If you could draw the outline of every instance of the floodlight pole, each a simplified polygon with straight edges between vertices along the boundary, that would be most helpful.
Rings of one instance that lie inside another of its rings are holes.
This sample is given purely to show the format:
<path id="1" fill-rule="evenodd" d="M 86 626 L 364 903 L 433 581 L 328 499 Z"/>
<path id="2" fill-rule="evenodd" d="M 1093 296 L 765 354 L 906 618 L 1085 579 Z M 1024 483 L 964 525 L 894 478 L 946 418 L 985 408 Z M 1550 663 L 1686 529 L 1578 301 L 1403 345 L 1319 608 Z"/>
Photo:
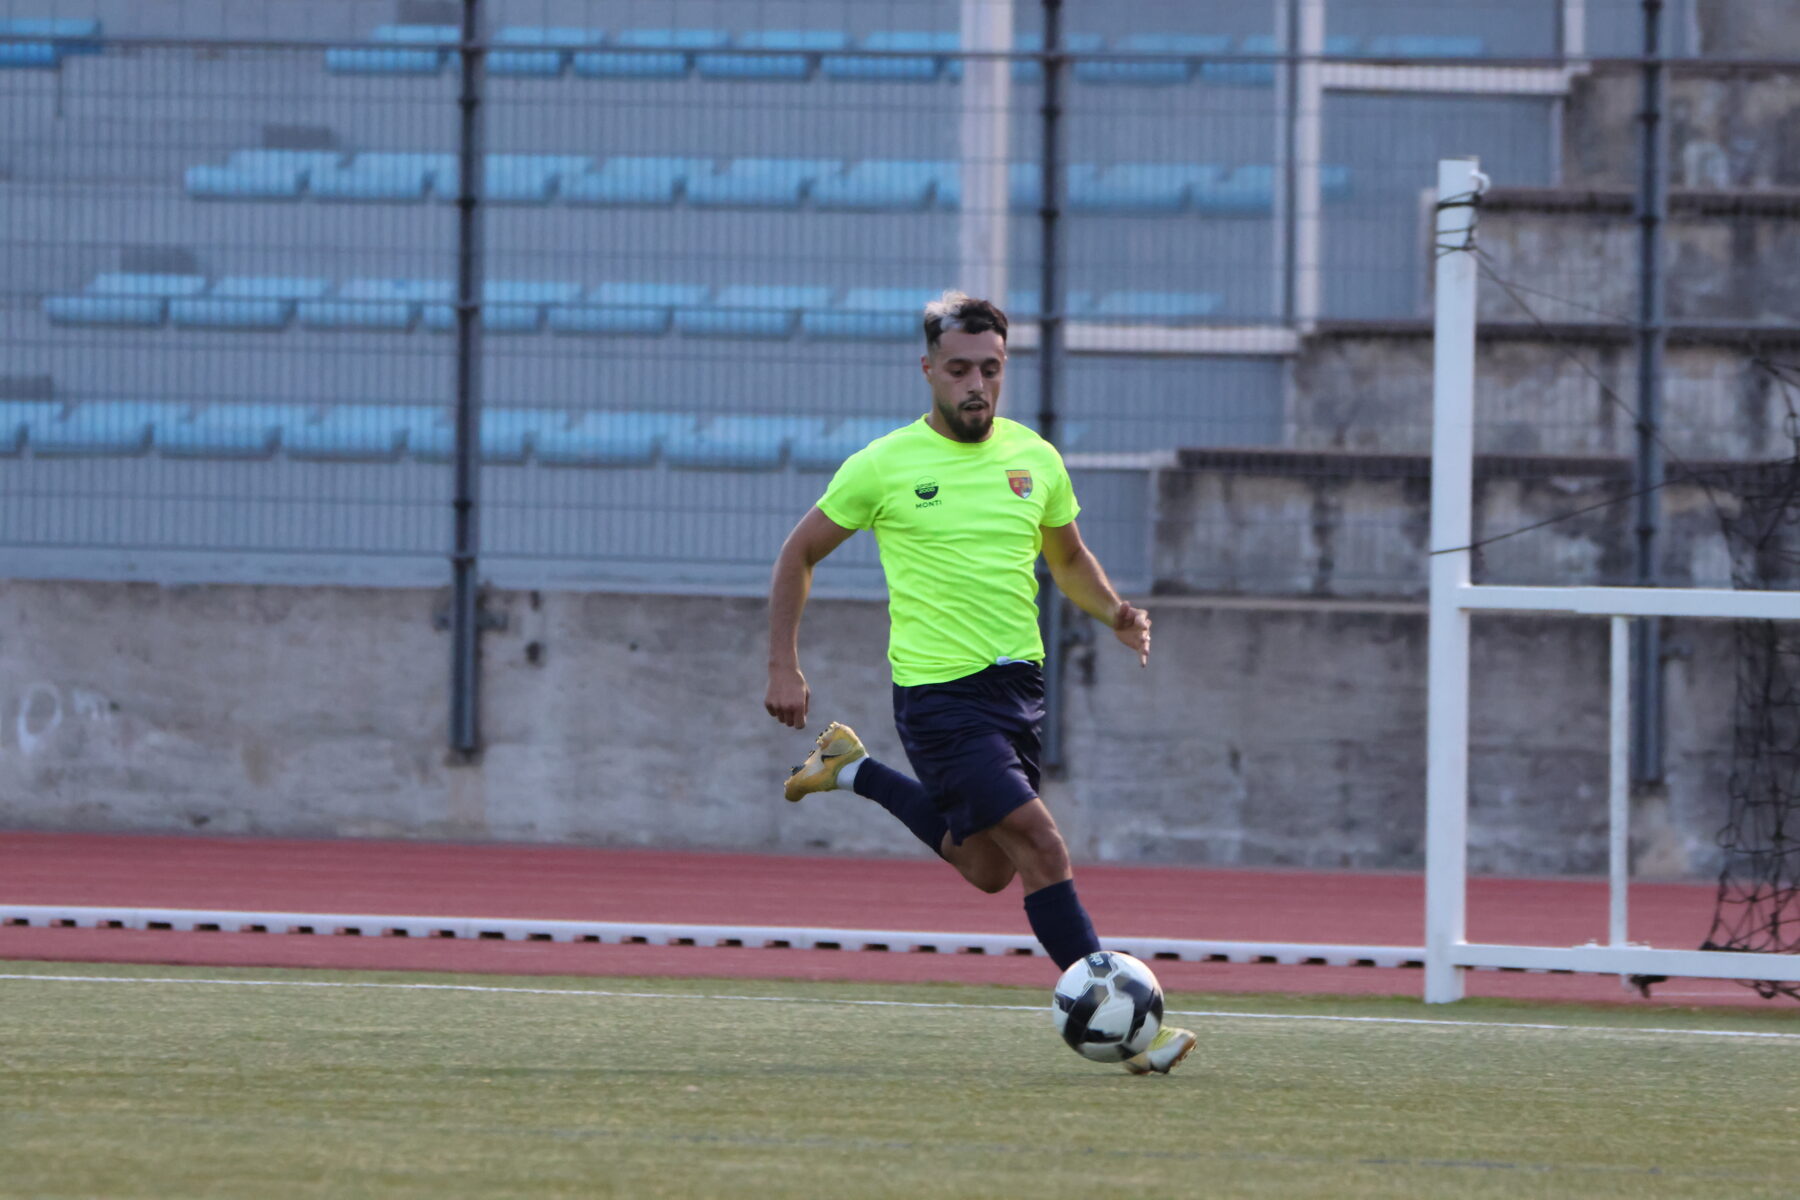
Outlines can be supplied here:
<path id="1" fill-rule="evenodd" d="M 453 529 L 451 600 L 448 620 L 451 641 L 450 748 L 455 757 L 469 761 L 480 751 L 480 672 L 479 663 L 480 615 L 478 558 L 479 544 L 478 517 L 481 354 L 482 197 L 484 168 L 482 99 L 484 58 L 479 0 L 463 0 L 460 56 L 461 78 L 459 97 L 460 121 L 457 264 Z"/>
<path id="2" fill-rule="evenodd" d="M 1439 161 L 1435 218 L 1435 290 L 1428 657 L 1425 963 L 1425 1002 L 1444 1003 L 1462 999 L 1463 981 L 1450 951 L 1465 941 L 1468 774 L 1469 616 L 1459 601 L 1470 583 L 1473 477 L 1473 400 L 1475 369 L 1476 267 L 1474 251 L 1476 199 L 1483 181 L 1474 157 Z"/>

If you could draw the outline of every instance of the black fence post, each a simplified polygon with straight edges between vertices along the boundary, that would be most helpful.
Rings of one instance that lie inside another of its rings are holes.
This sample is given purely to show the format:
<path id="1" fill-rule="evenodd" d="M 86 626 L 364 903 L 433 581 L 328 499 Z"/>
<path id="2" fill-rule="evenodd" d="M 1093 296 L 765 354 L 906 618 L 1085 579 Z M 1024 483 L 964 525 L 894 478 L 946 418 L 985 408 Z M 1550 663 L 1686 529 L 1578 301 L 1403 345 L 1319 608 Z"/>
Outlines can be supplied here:
<path id="1" fill-rule="evenodd" d="M 480 680 L 479 515 L 482 244 L 481 211 L 484 172 L 482 95 L 484 71 L 480 0 L 462 0 L 461 62 L 458 214 L 453 531 L 450 627 L 452 646 L 450 712 L 450 746 L 454 755 L 466 761 L 474 758 L 480 748 Z"/>
<path id="2" fill-rule="evenodd" d="M 1663 119 L 1664 87 L 1661 35 L 1664 0 L 1643 0 L 1643 50 L 1640 125 L 1640 172 L 1636 213 L 1639 224 L 1639 307 L 1637 327 L 1637 429 L 1633 489 L 1636 494 L 1635 584 L 1655 587 L 1661 583 L 1662 512 L 1661 493 L 1665 469 L 1661 436 L 1665 331 L 1662 242 L 1667 204 L 1667 135 Z M 1633 743 L 1636 751 L 1634 776 L 1639 783 L 1659 783 L 1664 775 L 1661 619 L 1649 616 L 1635 622 Z"/>
<path id="3" fill-rule="evenodd" d="M 1062 0 L 1042 0 L 1044 59 L 1041 114 L 1041 151 L 1042 183 L 1039 340 L 1039 392 L 1038 421 L 1040 435 L 1054 443 L 1057 437 L 1058 400 L 1063 351 L 1063 324 L 1061 282 L 1061 96 L 1065 61 L 1061 55 Z M 1040 568 L 1040 623 L 1045 652 L 1046 713 L 1042 745 L 1045 769 L 1055 772 L 1063 769 L 1063 687 L 1065 650 L 1065 601 L 1044 569 Z"/>

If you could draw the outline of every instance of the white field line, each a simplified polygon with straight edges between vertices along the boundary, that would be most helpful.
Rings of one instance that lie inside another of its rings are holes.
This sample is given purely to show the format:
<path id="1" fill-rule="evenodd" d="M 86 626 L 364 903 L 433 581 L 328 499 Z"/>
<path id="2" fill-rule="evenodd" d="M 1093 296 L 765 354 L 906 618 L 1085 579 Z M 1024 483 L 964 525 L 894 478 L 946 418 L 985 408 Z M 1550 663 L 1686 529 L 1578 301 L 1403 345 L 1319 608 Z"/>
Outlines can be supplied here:
<path id="1" fill-rule="evenodd" d="M 0 981 L 67 983 L 299 988 L 502 994 L 591 998 L 825 1005 L 989 1012 L 1023 1012 L 1049 1014 L 1048 1005 L 1016 1005 L 697 993 L 672 993 L 455 984 L 153 977 L 124 977 L 14 973 L 0 975 Z M 1755 1039 L 1800 1042 L 1800 1033 L 1658 1027 L 1627 1027 L 1395 1017 L 1263 1013 L 1225 1010 L 1169 1010 L 1167 1016 L 1229 1020 L 1287 1021 L 1565 1032 Z"/>

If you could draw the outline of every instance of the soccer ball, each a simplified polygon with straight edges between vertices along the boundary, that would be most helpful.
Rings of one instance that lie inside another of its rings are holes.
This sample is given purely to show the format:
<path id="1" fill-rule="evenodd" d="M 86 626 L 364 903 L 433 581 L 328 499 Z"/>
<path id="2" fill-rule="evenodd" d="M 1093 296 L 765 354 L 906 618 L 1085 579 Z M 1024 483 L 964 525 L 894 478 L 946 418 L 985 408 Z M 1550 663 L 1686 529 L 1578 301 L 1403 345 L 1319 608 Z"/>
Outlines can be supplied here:
<path id="1" fill-rule="evenodd" d="M 1164 994 L 1153 972 L 1142 961 L 1121 952 L 1101 951 L 1088 955 L 1070 966 L 1059 979 L 1053 994 L 1052 1016 L 1059 1033 L 1072 1049 L 1089 1059 L 1102 1062 L 1120 1062 L 1146 1050 L 1160 1029 L 1164 1008 Z"/>

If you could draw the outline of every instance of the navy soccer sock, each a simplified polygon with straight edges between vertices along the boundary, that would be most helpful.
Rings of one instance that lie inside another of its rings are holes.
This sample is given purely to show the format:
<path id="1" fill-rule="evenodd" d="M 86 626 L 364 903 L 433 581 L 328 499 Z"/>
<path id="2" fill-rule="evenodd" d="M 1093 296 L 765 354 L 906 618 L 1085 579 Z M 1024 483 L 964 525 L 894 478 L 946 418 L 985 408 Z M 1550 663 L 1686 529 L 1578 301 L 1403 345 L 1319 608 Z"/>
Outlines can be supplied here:
<path id="1" fill-rule="evenodd" d="M 1079 900 L 1072 880 L 1064 880 L 1029 893 L 1024 898 L 1025 911 L 1033 932 L 1060 970 L 1101 948 L 1091 922 Z"/>
<path id="2" fill-rule="evenodd" d="M 865 758 L 858 766 L 852 784 L 852 791 L 876 802 L 898 819 L 935 854 L 939 854 L 948 827 L 919 782 L 871 758 Z"/>

